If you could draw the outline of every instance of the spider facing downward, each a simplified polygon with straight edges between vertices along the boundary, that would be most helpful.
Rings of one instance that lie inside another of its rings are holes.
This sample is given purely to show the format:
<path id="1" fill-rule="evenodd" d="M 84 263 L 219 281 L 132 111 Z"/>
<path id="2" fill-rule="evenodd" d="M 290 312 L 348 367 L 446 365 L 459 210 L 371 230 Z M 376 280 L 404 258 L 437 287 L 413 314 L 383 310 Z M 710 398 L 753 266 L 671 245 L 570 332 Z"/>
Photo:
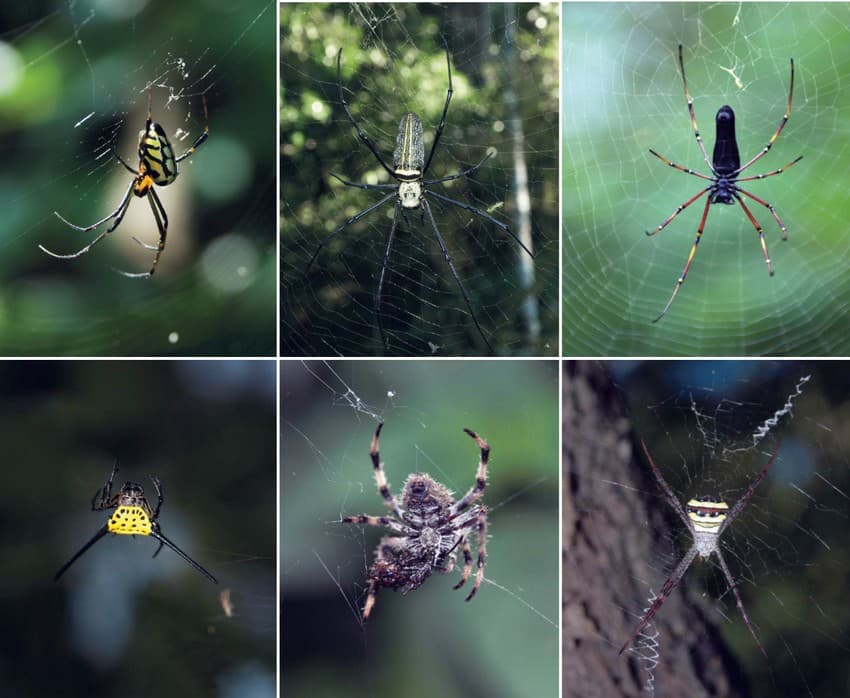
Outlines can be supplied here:
<path id="1" fill-rule="evenodd" d="M 737 589 L 737 585 L 727 565 L 720 548 L 720 537 L 746 506 L 758 486 L 766 476 L 778 454 L 781 442 L 777 446 L 774 452 L 765 466 L 751 483 L 743 495 L 733 507 L 712 497 L 701 496 L 692 499 L 683 507 L 655 464 L 645 444 L 642 440 L 642 447 L 656 479 L 669 505 L 674 509 L 693 537 L 693 545 L 662 586 L 650 608 L 626 643 L 620 649 L 620 655 L 630 646 L 659 610 L 671 592 L 675 589 L 697 555 L 707 560 L 712 554 L 716 555 L 722 571 L 735 598 L 736 604 L 749 631 L 762 654 L 767 656 L 752 626 Z"/>
<path id="2" fill-rule="evenodd" d="M 86 246 L 71 254 L 57 254 L 40 245 L 40 249 L 50 256 L 61 259 L 72 259 L 87 253 L 91 248 L 116 229 L 122 222 L 133 196 L 147 198 L 154 217 L 159 235 L 159 245 L 148 245 L 133 235 L 133 240 L 143 248 L 156 253 L 149 272 L 133 273 L 117 270 L 120 274 L 132 278 L 147 278 L 153 276 L 165 247 L 168 225 L 168 217 L 154 186 L 165 186 L 174 182 L 179 174 L 178 164 L 193 154 L 209 136 L 208 122 L 203 131 L 194 142 L 182 155 L 175 157 L 173 149 L 163 127 L 152 119 L 151 106 L 151 96 L 149 92 L 147 117 L 145 128 L 139 132 L 138 147 L 139 166 L 134 170 L 112 147 L 113 153 L 119 162 L 134 175 L 118 207 L 106 217 L 88 226 L 76 226 L 54 211 L 55 215 L 64 223 L 73 229 L 85 232 L 93 230 L 111 220 L 109 227 Z M 208 118 L 205 95 L 203 100 L 205 123 Z"/>
<path id="3" fill-rule="evenodd" d="M 126 482 L 117 494 L 112 495 L 113 480 L 118 470 L 117 460 L 108 479 L 101 489 L 96 492 L 92 500 L 92 511 L 115 510 L 108 520 L 80 550 L 66 563 L 61 567 L 54 577 L 55 582 L 86 552 L 96 543 L 108 533 L 115 535 L 134 535 L 150 536 L 159 541 L 159 545 L 153 556 L 157 556 L 165 544 L 185 561 L 212 582 L 218 584 L 216 578 L 179 548 L 162 533 L 158 520 L 160 510 L 164 500 L 160 480 L 152 475 L 151 479 L 157 493 L 157 505 L 155 511 L 149 504 L 140 483 Z"/>
<path id="4" fill-rule="evenodd" d="M 340 522 L 381 526 L 398 535 L 383 537 L 376 548 L 375 559 L 368 576 L 369 583 L 367 596 L 362 612 L 362 621 L 368 619 L 375 604 L 378 588 L 387 587 L 405 594 L 418 588 L 436 570 L 447 574 L 453 570 L 458 549 L 463 553 L 464 565 L 461 580 L 452 588 L 457 589 L 463 586 L 472 573 L 473 561 L 469 538 L 476 534 L 477 554 L 475 581 L 466 601 L 471 600 L 482 583 L 486 559 L 487 508 L 474 503 L 482 497 L 486 485 L 489 447 L 486 441 L 469 429 L 463 429 L 477 444 L 481 452 L 474 484 L 460 500 L 455 501 L 450 490 L 424 473 L 409 474 L 404 484 L 401 505 L 391 492 L 379 456 L 379 438 L 383 424 L 379 424 L 373 438 L 370 453 L 378 491 L 391 513 L 387 516 L 360 515 L 343 517 Z"/>
<path id="5" fill-rule="evenodd" d="M 762 227 L 742 199 L 742 195 L 763 206 L 769 211 L 781 230 L 783 241 L 787 239 L 787 229 L 772 205 L 739 186 L 740 182 L 757 180 L 780 174 L 801 160 L 803 156 L 798 157 L 783 167 L 768 173 L 741 177 L 741 173 L 755 163 L 768 152 L 788 121 L 791 110 L 794 80 L 794 60 L 790 59 L 791 75 L 787 107 L 778 127 L 766 145 L 752 158 L 742 166 L 735 135 L 735 113 L 729 105 L 721 106 L 716 115 L 716 139 L 712 160 L 710 161 L 697 125 L 691 96 L 688 90 L 683 59 L 683 49 L 681 43 L 678 47 L 678 57 L 689 113 L 694 134 L 705 162 L 711 172 L 711 177 L 674 163 L 650 148 L 650 153 L 672 168 L 710 182 L 705 188 L 682 204 L 655 229 L 645 233 L 650 237 L 660 232 L 683 211 L 703 196 L 708 194 L 694 243 L 682 273 L 669 300 L 662 311 L 652 322 L 658 322 L 668 311 L 686 278 L 705 227 L 710 204 L 739 204 L 758 235 L 767 268 L 770 276 L 774 274 Z"/>

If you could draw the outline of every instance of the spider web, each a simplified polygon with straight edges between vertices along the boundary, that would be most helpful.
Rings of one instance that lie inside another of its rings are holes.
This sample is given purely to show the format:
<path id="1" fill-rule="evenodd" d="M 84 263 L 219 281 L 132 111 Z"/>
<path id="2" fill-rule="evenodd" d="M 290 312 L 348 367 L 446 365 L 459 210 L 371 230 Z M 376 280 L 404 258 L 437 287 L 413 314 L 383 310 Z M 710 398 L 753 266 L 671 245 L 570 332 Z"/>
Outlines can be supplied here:
<path id="1" fill-rule="evenodd" d="M 844 319 L 850 300 L 850 283 L 845 272 L 850 238 L 842 180 L 846 167 L 848 137 L 841 86 L 850 68 L 842 50 L 849 39 L 850 10 L 846 4 L 774 3 L 718 4 L 569 4 L 564 14 L 565 109 L 564 113 L 565 353 L 575 355 L 841 355 L 849 353 Z M 791 118 L 771 150 L 747 174 L 767 173 L 803 154 L 804 159 L 784 174 L 744 185 L 756 195 L 775 205 L 788 230 L 788 241 L 781 243 L 779 229 L 767 210 L 754 202 L 750 207 L 764 229 L 776 276 L 769 278 L 756 234 L 739 206 L 711 205 L 706 228 L 688 277 L 666 317 L 652 325 L 675 287 L 694 240 L 703 204 L 695 203 L 654 238 L 644 235 L 703 187 L 703 181 L 666 167 L 649 153 L 650 148 L 686 167 L 706 171 L 691 128 L 676 53 L 677 44 L 683 44 L 685 66 L 696 117 L 710 155 L 713 145 L 715 111 L 726 103 L 734 108 L 742 163 L 757 153 L 774 133 L 785 110 L 790 76 L 789 59 L 795 59 L 796 75 Z"/>
<path id="2" fill-rule="evenodd" d="M 335 236 L 308 271 L 308 263 L 325 236 L 388 193 L 347 187 L 330 176 L 331 171 L 352 182 L 387 183 L 391 179 L 363 144 L 345 115 L 338 95 L 336 59 L 340 46 L 343 90 L 355 118 L 387 161 L 391 160 L 400 118 L 407 111 L 418 113 L 423 122 L 426 159 L 444 105 L 448 83 L 443 35 L 449 45 L 454 93 L 444 130 L 427 177 L 435 179 L 465 170 L 492 154 L 486 164 L 468 178 L 433 186 L 433 191 L 483 210 L 521 235 L 513 182 L 521 165 L 526 167 L 531 210 L 529 228 L 536 256 L 532 263 L 507 234 L 471 213 L 429 197 L 436 222 L 483 331 L 497 354 L 557 354 L 557 181 L 558 9 L 555 5 L 282 5 L 281 10 L 281 175 L 282 355 L 353 356 L 383 354 L 373 305 L 394 210 L 391 201 Z M 415 211 L 399 219 L 382 294 L 381 315 L 391 355 L 467 355 L 487 352 L 443 256 L 429 222 Z M 522 128 L 521 144 L 514 146 L 511 115 Z M 517 66 L 512 76 L 505 65 Z"/>
<path id="3" fill-rule="evenodd" d="M 843 415 L 846 393 L 839 392 L 850 378 L 843 364 L 818 364 L 702 361 L 635 365 L 614 363 L 611 367 L 629 399 L 637 432 L 680 501 L 701 495 L 714 495 L 733 506 L 782 441 L 778 459 L 740 515 L 723 534 L 720 543 L 757 634 L 768 653 L 767 661 L 758 651 L 743 622 L 717 562 L 696 559 L 673 594 L 684 594 L 688 603 L 698 604 L 728 639 L 748 677 L 753 696 L 829 695 L 846 680 L 846 662 L 826 667 L 821 658 L 832 655 L 845 657 L 850 649 L 850 617 L 845 609 L 843 586 L 850 564 L 844 533 L 849 513 L 850 470 L 845 454 Z M 674 528 L 656 544 L 648 568 L 653 572 L 646 582 L 647 597 L 624 604 L 636 618 L 693 542 L 656 487 L 648 492 L 660 514 Z M 653 664 L 670 662 L 673 649 L 664 606 L 646 630 L 652 640 L 637 639 L 634 651 L 641 657 L 653 656 Z M 642 663 L 652 680 L 650 663 Z"/>
<path id="4" fill-rule="evenodd" d="M 447 698 L 472 695 L 554 695 L 558 686 L 557 459 L 557 362 L 359 361 L 307 362 L 282 362 L 281 503 L 282 693 L 311 695 L 349 693 L 380 695 L 388 681 L 399 698 L 431 691 Z M 490 476 L 483 500 L 489 510 L 488 557 L 484 581 L 471 603 L 465 603 L 463 590 L 451 591 L 460 576 L 461 564 L 449 576 L 436 573 L 407 597 L 383 588 L 367 625 L 359 621 L 374 550 L 384 530 L 338 523 L 342 515 L 365 513 L 383 515 L 386 510 L 376 490 L 368 448 L 378 422 L 384 422 L 379 449 L 391 489 L 398 496 L 405 477 L 412 472 L 426 472 L 461 496 L 472 484 L 480 453 L 462 428 L 476 429 L 491 445 Z M 336 683 L 327 676 L 340 676 L 339 661 L 349 666 Z M 424 661 L 431 669 L 421 672 Z"/>
<path id="5" fill-rule="evenodd" d="M 145 4 L 56 2 L 5 7 L 0 18 L 4 128 L 12 145 L 3 157 L 3 219 L 0 226 L 2 308 L 0 315 L 0 353 L 23 355 L 160 355 L 165 354 L 272 355 L 275 348 L 276 231 L 272 142 L 275 138 L 274 87 L 275 6 L 255 0 L 232 8 L 220 7 L 202 21 L 199 2 L 182 3 L 178 8 Z M 54 210 L 81 227 L 102 219 L 116 208 L 133 176 L 112 156 L 111 145 L 132 168 L 138 167 L 137 136 L 145 124 L 149 95 L 153 120 L 162 124 L 178 156 L 204 131 L 204 96 L 208 106 L 210 136 L 197 153 L 180 163 L 180 176 L 172 185 L 156 188 L 169 217 L 167 245 L 152 280 L 126 279 L 112 270 L 149 271 L 154 253 L 132 239 L 155 245 L 160 239 L 148 202 L 134 196 L 122 224 L 87 253 L 73 260 L 52 259 L 37 248 L 40 244 L 59 255 L 76 252 L 107 228 L 80 233 L 54 217 Z"/>

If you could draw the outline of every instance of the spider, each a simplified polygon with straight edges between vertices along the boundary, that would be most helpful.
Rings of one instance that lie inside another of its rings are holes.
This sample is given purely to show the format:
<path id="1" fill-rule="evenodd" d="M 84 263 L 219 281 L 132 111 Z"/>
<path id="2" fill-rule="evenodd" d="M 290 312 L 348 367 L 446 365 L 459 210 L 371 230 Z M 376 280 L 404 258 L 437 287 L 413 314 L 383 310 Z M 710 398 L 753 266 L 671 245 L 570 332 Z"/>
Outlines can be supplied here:
<path id="1" fill-rule="evenodd" d="M 393 199 L 394 213 L 383 258 L 377 289 L 374 299 L 374 310 L 382 345 L 387 351 L 389 347 L 384 331 L 381 313 L 382 291 L 400 211 L 407 222 L 407 211 L 419 209 L 423 226 L 427 216 L 439 246 L 479 334 L 490 352 L 493 350 L 476 317 L 470 299 L 454 265 L 442 236 L 437 226 L 428 201 L 428 196 L 470 212 L 495 225 L 506 233 L 533 259 L 533 254 L 507 226 L 483 211 L 467 203 L 461 202 L 427 189 L 432 185 L 466 177 L 477 171 L 490 157 L 490 152 L 476 165 L 459 173 L 436 179 L 425 179 L 446 123 L 446 118 L 453 91 L 448 46 L 445 46 L 448 74 L 448 90 L 441 118 L 426 161 L 425 157 L 422 122 L 416 113 L 406 113 L 400 121 L 391 168 L 351 114 L 341 83 L 341 47 L 338 53 L 337 64 L 339 98 L 348 119 L 356 130 L 359 138 L 383 168 L 397 182 L 385 184 L 366 184 L 350 182 L 333 173 L 329 173 L 345 185 L 368 190 L 392 190 L 384 197 L 347 220 L 322 240 L 307 265 L 305 276 L 320 252 L 327 243 L 346 228 Z"/>
<path id="2" fill-rule="evenodd" d="M 133 194 L 138 197 L 147 197 L 159 232 L 159 245 L 148 245 L 133 235 L 134 239 L 141 247 L 156 252 L 149 272 L 133 273 L 117 270 L 120 274 L 132 278 L 150 278 L 155 272 L 161 255 L 165 247 L 168 224 L 168 217 L 153 185 L 165 186 L 174 182 L 179 173 L 177 165 L 195 152 L 208 137 L 208 123 L 205 124 L 204 130 L 191 146 L 181 155 L 175 158 L 173 149 L 163 127 L 152 119 L 151 106 L 151 93 L 149 93 L 147 118 L 145 128 L 139 132 L 138 148 L 139 164 L 135 170 L 111 147 L 114 155 L 123 166 L 134 175 L 118 207 L 103 219 L 84 227 L 73 224 L 56 211 L 53 212 L 63 223 L 79 231 L 88 232 L 111 220 L 109 227 L 86 246 L 74 253 L 64 255 L 55 253 L 40 245 L 40 249 L 50 256 L 61 259 L 73 259 L 86 253 L 96 244 L 120 225 L 129 206 Z M 208 118 L 205 96 L 202 97 L 206 122 Z"/>
<path id="3" fill-rule="evenodd" d="M 766 653 L 756 635 L 738 592 L 736 584 L 722 554 L 719 543 L 723 533 L 742 511 L 768 472 L 778 454 L 781 442 L 777 446 L 766 465 L 751 483 L 743 495 L 731 509 L 726 502 L 707 496 L 699 496 L 692 499 L 683 507 L 655 464 L 644 442 L 641 439 L 641 445 L 658 483 L 667 501 L 676 512 L 693 537 L 693 545 L 664 583 L 651 606 L 629 639 L 621 648 L 619 654 L 623 653 L 650 622 L 671 592 L 675 589 L 697 555 L 707 560 L 712 554 L 716 555 L 723 573 L 736 601 L 737 606 L 751 635 L 762 654 L 766 657 Z"/>
<path id="4" fill-rule="evenodd" d="M 790 59 L 791 75 L 787 107 L 778 127 L 766 145 L 742 167 L 735 135 L 735 116 L 731 106 L 723 105 L 716 114 L 716 139 L 712 160 L 709 159 L 696 122 L 692 99 L 688 91 L 683 60 L 683 49 L 681 43 L 678 47 L 678 56 L 689 113 L 694 133 L 703 157 L 712 174 L 709 176 L 675 164 L 650 148 L 650 153 L 670 167 L 710 182 L 705 188 L 682 204 L 653 231 L 645 231 L 648 236 L 655 236 L 683 211 L 703 196 L 708 195 L 694 242 L 683 271 L 665 308 L 652 322 L 658 322 L 668 311 L 685 280 L 694 257 L 704 229 L 710 204 L 739 204 L 757 233 L 770 277 L 774 275 L 762 227 L 741 198 L 742 194 L 768 209 L 780 228 L 783 241 L 787 240 L 787 229 L 773 206 L 762 199 L 737 185 L 741 182 L 756 180 L 780 174 L 801 160 L 803 156 L 798 157 L 783 167 L 768 173 L 742 177 L 738 176 L 767 153 L 783 129 L 790 116 L 794 81 L 794 59 Z"/>
<path id="5" fill-rule="evenodd" d="M 390 516 L 373 516 L 365 514 L 343 517 L 341 522 L 385 527 L 399 536 L 383 536 L 376 549 L 374 562 L 370 570 L 367 596 L 362 612 L 362 621 L 367 621 L 375 604 L 377 591 L 381 587 L 388 587 L 406 594 L 422 585 L 434 570 L 449 574 L 453 569 L 458 548 L 464 556 L 464 569 L 460 580 L 452 589 L 461 588 L 471 575 L 473 560 L 468 538 L 475 532 L 477 545 L 477 566 L 473 587 L 465 599 L 470 602 L 483 580 L 486 556 L 487 512 L 486 506 L 474 504 L 481 498 L 486 485 L 489 447 L 486 441 L 469 429 L 463 429 L 479 446 L 480 456 L 475 483 L 460 500 L 454 501 L 451 490 L 424 473 L 411 473 L 404 482 L 401 505 L 391 493 L 379 456 L 378 445 L 383 424 L 379 424 L 373 438 L 370 451 L 378 491 L 390 511 Z"/>
<path id="6" fill-rule="evenodd" d="M 180 549 L 162 533 L 158 520 L 163 500 L 160 479 L 151 475 L 158 499 L 156 509 L 152 509 L 145 496 L 142 485 L 127 481 L 116 495 L 112 495 L 113 478 L 118 471 L 117 460 L 108 479 L 101 489 L 95 492 L 92 502 L 92 511 L 115 510 L 108 520 L 74 556 L 59 569 L 54 578 L 56 582 L 73 564 L 79 558 L 104 536 L 108 533 L 116 535 L 138 535 L 151 536 L 159 541 L 159 545 L 153 556 L 157 556 L 165 544 L 209 580 L 217 584 L 217 579 Z"/>

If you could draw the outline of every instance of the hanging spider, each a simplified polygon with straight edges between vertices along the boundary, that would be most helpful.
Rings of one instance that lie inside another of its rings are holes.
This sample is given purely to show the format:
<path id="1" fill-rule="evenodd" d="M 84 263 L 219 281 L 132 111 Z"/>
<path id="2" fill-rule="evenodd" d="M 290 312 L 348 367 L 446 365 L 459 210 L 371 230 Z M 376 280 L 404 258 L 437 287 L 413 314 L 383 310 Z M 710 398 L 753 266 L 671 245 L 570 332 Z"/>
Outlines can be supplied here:
<path id="1" fill-rule="evenodd" d="M 505 232 L 533 259 L 533 254 L 511 230 L 508 226 L 470 204 L 458 201 L 428 189 L 432 185 L 466 177 L 477 171 L 490 157 L 490 152 L 476 165 L 459 173 L 435 179 L 425 179 L 444 128 L 453 91 L 448 46 L 445 45 L 448 75 L 448 90 L 442 114 L 427 159 L 425 157 L 422 122 L 416 113 L 406 113 L 400 121 L 391 168 L 351 114 L 341 83 L 341 47 L 338 52 L 337 65 L 339 98 L 348 119 L 356 130 L 359 138 L 383 168 L 397 182 L 386 184 L 366 184 L 350 182 L 333 173 L 329 173 L 345 185 L 368 190 L 392 190 L 380 200 L 348 219 L 322 240 L 310 260 L 305 271 L 306 276 L 323 247 L 339 233 L 389 201 L 394 200 L 394 213 L 383 258 L 377 289 L 374 298 L 374 309 L 382 346 L 389 351 L 389 346 L 384 331 L 381 313 L 382 290 L 400 212 L 407 221 L 407 211 L 420 210 L 422 225 L 427 217 L 441 251 L 478 332 L 491 354 L 493 350 L 476 317 L 470 299 L 451 258 L 444 240 L 437 226 L 428 201 L 428 196 L 468 211 L 490 222 Z"/>
<path id="2" fill-rule="evenodd" d="M 642 440 L 641 445 L 655 477 L 667 501 L 676 512 L 693 537 L 693 545 L 663 585 L 649 609 L 619 653 L 623 653 L 650 622 L 671 592 L 675 589 L 697 555 L 706 560 L 715 554 L 744 621 L 762 655 L 767 656 L 753 628 L 738 592 L 736 583 L 721 552 L 720 539 L 724 532 L 743 510 L 770 469 L 779 452 L 780 442 L 766 465 L 751 483 L 743 495 L 731 509 L 727 503 L 708 496 L 699 496 L 688 501 L 685 508 L 679 501 L 655 464 L 645 444 Z"/>
<path id="3" fill-rule="evenodd" d="M 383 424 L 379 424 L 374 435 L 370 451 L 378 490 L 390 512 L 390 516 L 373 516 L 365 514 L 343 517 L 340 522 L 381 526 L 400 536 L 383 536 L 376 549 L 374 562 L 369 572 L 369 586 L 362 614 L 363 621 L 369 619 L 379 587 L 387 587 L 407 593 L 418 588 L 436 570 L 447 574 L 453 570 L 459 548 L 464 558 L 464 569 L 460 580 L 452 589 L 461 588 L 472 573 L 473 560 L 468 538 L 475 532 L 477 543 L 477 565 L 474 584 L 465 601 L 471 600 L 482 583 L 486 559 L 487 509 L 474 503 L 481 498 L 486 485 L 489 447 L 486 441 L 469 429 L 463 429 L 478 445 L 480 454 L 475 483 L 460 500 L 455 501 L 450 490 L 424 473 L 411 473 L 404 482 L 401 505 L 391 493 L 379 456 L 379 438 Z"/>
<path id="4" fill-rule="evenodd" d="M 177 165 L 195 152 L 208 137 L 207 108 L 205 96 L 202 96 L 205 120 L 204 130 L 191 146 L 181 155 L 175 158 L 173 149 L 163 127 L 152 119 L 151 106 L 151 92 L 148 96 L 148 110 L 145 128 L 139 132 L 138 148 L 139 164 L 135 170 L 111 147 L 114 155 L 123 166 L 134 175 L 118 207 L 106 217 L 88 226 L 79 226 L 70 222 L 57 212 L 53 212 L 61 221 L 70 227 L 83 232 L 91 231 L 111 220 L 109 227 L 86 246 L 74 253 L 64 255 L 55 253 L 40 245 L 40 249 L 48 255 L 61 259 L 73 259 L 86 253 L 95 245 L 119 226 L 130 204 L 132 196 L 147 197 L 159 234 L 159 245 L 148 245 L 133 235 L 133 240 L 145 249 L 156 252 L 149 272 L 133 273 L 117 270 L 120 274 L 132 278 L 149 278 L 155 273 L 160 257 L 165 247 L 168 224 L 168 217 L 154 187 L 168 185 L 174 182 L 179 173 Z"/>
<path id="5" fill-rule="evenodd" d="M 160 480 L 156 476 L 151 477 L 158 499 L 156 509 L 152 509 L 145 496 L 142 485 L 128 481 L 114 497 L 112 491 L 113 479 L 118 470 L 117 460 L 108 479 L 101 489 L 96 492 L 92 500 L 92 511 L 115 510 L 108 520 L 80 550 L 66 563 L 61 567 L 54 577 L 54 581 L 58 580 L 72 565 L 79 558 L 104 536 L 108 533 L 116 535 L 136 535 L 151 536 L 159 541 L 159 545 L 153 556 L 157 556 L 165 544 L 209 580 L 217 584 L 217 579 L 180 549 L 162 533 L 158 520 L 163 500 Z"/>
<path id="6" fill-rule="evenodd" d="M 768 173 L 741 177 L 741 173 L 755 163 L 768 152 L 784 127 L 790 116 L 794 81 L 794 59 L 790 59 L 791 75 L 787 107 L 778 127 L 766 145 L 742 167 L 735 134 L 735 116 L 731 106 L 723 105 L 716 114 L 716 139 L 712 160 L 709 159 L 696 122 L 692 99 L 688 91 L 683 60 L 683 49 L 681 43 L 678 47 L 678 58 L 693 131 L 703 157 L 711 172 L 711 177 L 674 163 L 650 148 L 651 153 L 665 164 L 678 170 L 710 182 L 705 188 L 682 204 L 653 231 L 645 231 L 648 236 L 655 236 L 683 211 L 703 196 L 708 195 L 694 242 L 682 273 L 669 300 L 663 310 L 652 322 L 658 322 L 668 311 L 685 280 L 694 257 L 704 229 L 710 204 L 739 204 L 757 233 L 770 277 L 774 274 L 762 228 L 741 197 L 743 195 L 768 209 L 782 232 L 782 241 L 787 240 L 787 229 L 773 206 L 762 199 L 738 186 L 740 182 L 756 180 L 780 174 L 801 160 L 803 156 L 798 157 L 783 167 Z"/>

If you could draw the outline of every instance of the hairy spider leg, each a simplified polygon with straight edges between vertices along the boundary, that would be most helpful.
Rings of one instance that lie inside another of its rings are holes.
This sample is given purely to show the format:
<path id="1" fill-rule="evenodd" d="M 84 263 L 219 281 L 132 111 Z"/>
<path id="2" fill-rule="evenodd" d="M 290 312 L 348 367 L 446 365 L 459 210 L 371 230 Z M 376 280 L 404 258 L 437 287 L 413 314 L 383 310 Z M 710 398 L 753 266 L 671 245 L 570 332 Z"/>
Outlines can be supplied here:
<path id="1" fill-rule="evenodd" d="M 372 461 L 376 483 L 379 493 L 387 506 L 399 520 L 403 520 L 403 515 L 398 502 L 390 490 L 385 473 L 380 460 L 379 449 L 379 440 L 381 431 L 384 423 L 380 422 L 377 427 L 371 443 L 370 452 L 370 457 Z"/>
<path id="2" fill-rule="evenodd" d="M 487 483 L 487 472 L 490 448 L 487 442 L 476 433 L 469 429 L 465 428 L 462 430 L 475 441 L 480 450 L 480 455 L 478 467 L 476 475 L 476 482 L 464 496 L 453 505 L 451 512 L 453 516 L 463 511 L 482 496 Z"/>
<path id="3" fill-rule="evenodd" d="M 477 545 L 478 551 L 477 555 L 475 581 L 471 590 L 465 599 L 467 603 L 474 597 L 483 580 L 483 576 L 486 562 L 487 513 L 487 507 L 481 506 L 476 516 L 475 530 L 477 537 Z M 452 588 L 456 590 L 462 587 L 470 576 L 472 567 L 472 560 L 471 553 L 467 539 L 464 537 L 462 550 L 464 557 L 464 567 L 461 580 Z"/>

